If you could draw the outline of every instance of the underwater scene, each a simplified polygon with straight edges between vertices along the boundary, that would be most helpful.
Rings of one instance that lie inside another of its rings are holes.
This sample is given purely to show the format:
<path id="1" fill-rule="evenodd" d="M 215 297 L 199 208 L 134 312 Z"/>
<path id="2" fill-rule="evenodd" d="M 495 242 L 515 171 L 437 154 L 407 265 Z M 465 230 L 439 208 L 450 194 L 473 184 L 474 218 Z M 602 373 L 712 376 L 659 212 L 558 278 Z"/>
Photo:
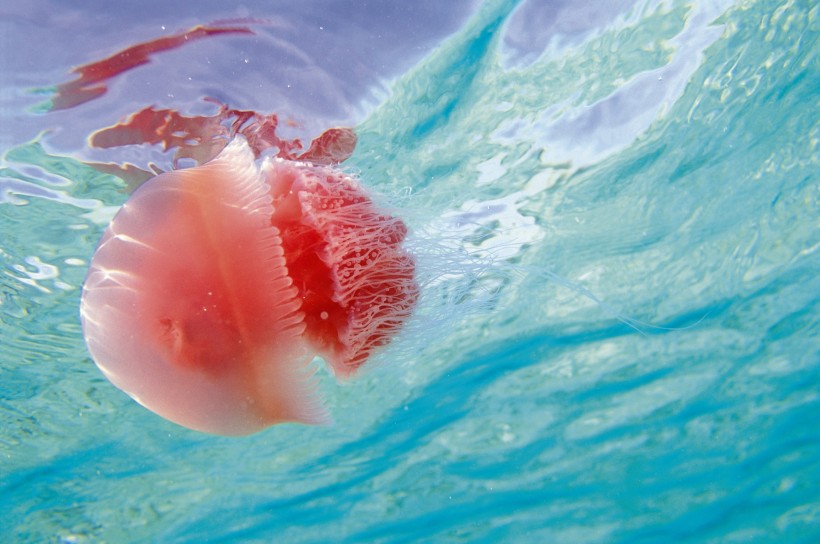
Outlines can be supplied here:
<path id="1" fill-rule="evenodd" d="M 810 543 L 820 541 L 820 97 L 820 6 L 808 0 L 471 0 L 399 2 L 371 0 L 122 3 L 0 0 L 0 542 L 265 542 Z"/>

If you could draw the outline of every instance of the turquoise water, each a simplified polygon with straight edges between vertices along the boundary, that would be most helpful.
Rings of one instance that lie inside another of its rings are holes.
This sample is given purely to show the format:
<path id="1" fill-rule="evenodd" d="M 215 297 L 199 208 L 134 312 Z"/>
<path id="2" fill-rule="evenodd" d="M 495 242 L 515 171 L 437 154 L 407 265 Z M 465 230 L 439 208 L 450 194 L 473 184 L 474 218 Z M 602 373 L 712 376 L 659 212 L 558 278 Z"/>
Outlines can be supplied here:
<path id="1" fill-rule="evenodd" d="M 810 2 L 650 2 L 544 6 L 538 2 L 491 1 L 476 6 L 397 72 L 379 74 L 362 102 L 326 113 L 323 120 L 354 119 L 361 141 L 347 168 L 359 174 L 410 225 L 425 293 L 416 319 L 367 373 L 338 387 L 324 371 L 321 386 L 336 423 L 326 427 L 282 425 L 240 440 L 187 431 L 144 410 L 107 382 L 86 355 L 77 315 L 84 270 L 109 217 L 126 198 L 118 182 L 83 165 L 85 124 L 103 111 L 122 116 L 145 104 L 114 89 L 106 101 L 77 110 L 77 124 L 68 126 L 66 118 L 5 109 L 0 183 L 2 364 L 0 368 L 0 533 L 3 541 L 100 542 L 455 542 L 815 542 L 820 540 L 820 345 L 818 341 L 818 96 L 818 8 Z M 92 50 L 86 61 L 156 35 L 157 29 Z M 30 122 L 59 129 L 33 140 L 7 128 Z M 72 61 L 55 60 L 39 84 L 61 80 Z M 24 89 L 32 74 L 3 91 L 12 101 L 31 100 Z M 240 93 L 224 92 L 240 107 L 261 107 Z"/>

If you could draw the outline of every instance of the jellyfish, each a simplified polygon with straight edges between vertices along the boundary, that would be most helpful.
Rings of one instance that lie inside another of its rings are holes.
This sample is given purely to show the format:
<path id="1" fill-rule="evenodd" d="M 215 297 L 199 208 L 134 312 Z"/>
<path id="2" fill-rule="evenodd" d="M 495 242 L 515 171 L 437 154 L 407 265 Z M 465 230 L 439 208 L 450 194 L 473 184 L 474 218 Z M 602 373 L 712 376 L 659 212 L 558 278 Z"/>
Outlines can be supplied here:
<path id="1" fill-rule="evenodd" d="M 91 261 L 81 297 L 81 321 L 89 353 L 107 378 L 139 403 L 170 421 L 195 430 L 222 435 L 246 435 L 282 422 L 321 423 L 328 417 L 315 383 L 313 359 L 319 355 L 339 380 L 353 376 L 377 351 L 388 344 L 412 314 L 419 295 L 414 259 L 402 245 L 408 230 L 400 219 L 378 208 L 357 179 L 327 164 L 271 156 L 259 162 L 244 136 L 238 135 L 212 160 L 195 167 L 164 172 L 147 181 L 135 191 L 109 224 Z M 319 142 L 310 156 L 320 159 L 322 144 L 333 154 L 330 143 Z"/>

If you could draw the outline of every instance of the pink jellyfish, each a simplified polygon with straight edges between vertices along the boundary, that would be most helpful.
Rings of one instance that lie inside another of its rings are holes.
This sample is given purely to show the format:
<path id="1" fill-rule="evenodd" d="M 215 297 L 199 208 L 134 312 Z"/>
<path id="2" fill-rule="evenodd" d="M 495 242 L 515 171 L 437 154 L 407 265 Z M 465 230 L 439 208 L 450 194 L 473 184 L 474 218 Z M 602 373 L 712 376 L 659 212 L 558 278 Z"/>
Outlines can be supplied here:
<path id="1" fill-rule="evenodd" d="M 401 247 L 407 231 L 404 222 L 377 208 L 357 180 L 332 167 L 350 157 L 357 141 L 352 129 L 328 129 L 303 152 L 301 141 L 277 136 L 278 115 L 234 109 L 209 99 L 220 107 L 212 116 L 186 116 L 174 110 L 146 107 L 116 125 L 98 131 L 90 138 L 91 147 L 108 148 L 147 143 L 174 150 L 174 170 L 164 172 L 153 164 L 146 170 L 130 164 L 96 163 L 90 165 L 123 178 L 134 192 L 108 226 L 92 259 L 82 293 L 81 317 L 85 339 L 93 359 L 109 380 L 147 408 L 176 423 L 200 431 L 228 435 L 249 434 L 280 422 L 320 423 L 327 418 L 312 378 L 311 360 L 320 355 L 339 379 L 353 375 L 379 348 L 389 343 L 411 314 L 419 296 L 414 259 Z M 48 109 L 74 108 L 105 93 L 108 80 L 150 61 L 151 56 L 200 38 L 229 34 L 253 34 L 248 27 L 212 25 L 136 44 L 102 60 L 75 69 L 78 79 L 58 86 Z M 178 170 L 179 159 L 193 160 L 199 166 Z M 256 159 L 266 150 L 277 153 L 257 165 Z"/>
<path id="2" fill-rule="evenodd" d="M 315 141 L 308 154 L 315 163 L 272 157 L 258 165 L 245 137 L 239 135 L 210 161 L 197 167 L 162 173 L 141 185 L 112 220 L 93 257 L 82 294 L 81 313 L 84 334 L 91 356 L 109 380 L 151 411 L 188 428 L 217 434 L 242 436 L 281 422 L 319 423 L 326 417 L 308 365 L 316 355 L 322 356 L 337 377 L 351 376 L 379 348 L 387 344 L 410 316 L 419 295 L 413 258 L 401 247 L 407 229 L 402 221 L 377 208 L 356 179 L 320 162 L 333 162 L 335 138 Z"/>

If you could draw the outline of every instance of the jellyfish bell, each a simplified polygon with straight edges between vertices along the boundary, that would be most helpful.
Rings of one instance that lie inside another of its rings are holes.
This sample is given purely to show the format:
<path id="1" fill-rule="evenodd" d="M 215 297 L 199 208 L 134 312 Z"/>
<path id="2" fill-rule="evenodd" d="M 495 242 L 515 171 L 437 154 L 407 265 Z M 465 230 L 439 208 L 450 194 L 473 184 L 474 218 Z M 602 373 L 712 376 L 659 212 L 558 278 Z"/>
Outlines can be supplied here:
<path id="1" fill-rule="evenodd" d="M 176 423 L 196 430 L 225 435 L 249 434 L 280 422 L 320 423 L 328 418 L 313 380 L 312 359 L 319 354 L 338 378 L 350 377 L 382 347 L 388 344 L 412 313 L 419 295 L 413 257 L 401 246 L 407 231 L 402 221 L 377 208 L 357 180 L 332 167 L 268 157 L 259 167 L 246 141 L 238 136 L 214 159 L 202 166 L 160 174 L 137 189 L 108 226 L 92 259 L 81 297 L 81 317 L 85 339 L 94 361 L 110 381 L 147 408 Z"/>

